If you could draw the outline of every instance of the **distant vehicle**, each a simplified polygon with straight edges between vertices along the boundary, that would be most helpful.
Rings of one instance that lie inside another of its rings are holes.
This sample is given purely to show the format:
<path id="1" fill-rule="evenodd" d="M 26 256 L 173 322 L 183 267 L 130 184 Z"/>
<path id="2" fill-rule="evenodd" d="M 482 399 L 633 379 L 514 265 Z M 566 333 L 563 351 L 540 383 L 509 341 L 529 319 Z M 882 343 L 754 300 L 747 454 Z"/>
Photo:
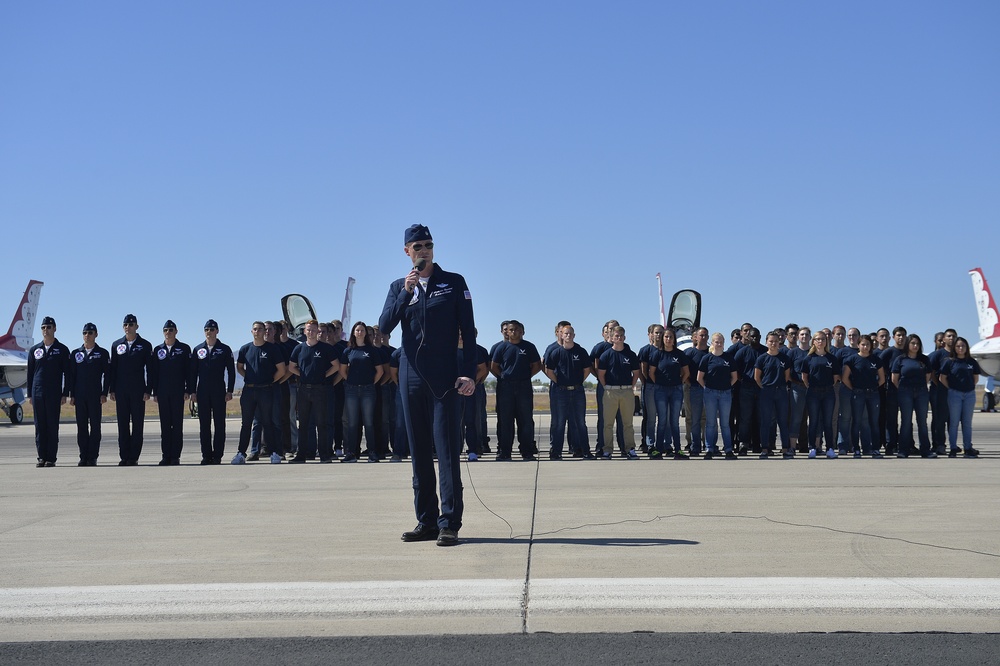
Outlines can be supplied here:
<path id="1" fill-rule="evenodd" d="M 975 268 L 970 271 L 979 320 L 979 331 L 980 341 L 970 347 L 969 353 L 979 362 L 984 374 L 996 378 L 1000 378 L 1000 313 L 986 281 L 984 274 L 980 268 Z"/>
<path id="2" fill-rule="evenodd" d="M 281 298 L 282 313 L 285 319 L 291 325 L 292 329 L 289 333 L 289 337 L 298 340 L 304 340 L 304 325 L 310 320 L 315 319 L 319 321 L 311 301 L 305 296 L 301 294 L 289 294 Z M 346 289 L 341 319 L 343 326 L 342 336 L 344 340 L 350 331 L 353 288 L 356 281 L 353 277 L 349 277 Z"/>
<path id="3" fill-rule="evenodd" d="M 14 424 L 20 424 L 23 420 L 23 410 L 22 405 L 25 399 L 24 387 L 27 380 L 27 352 L 34 343 L 33 330 L 43 281 L 30 280 L 6 334 L 0 337 L 0 408 Z"/>

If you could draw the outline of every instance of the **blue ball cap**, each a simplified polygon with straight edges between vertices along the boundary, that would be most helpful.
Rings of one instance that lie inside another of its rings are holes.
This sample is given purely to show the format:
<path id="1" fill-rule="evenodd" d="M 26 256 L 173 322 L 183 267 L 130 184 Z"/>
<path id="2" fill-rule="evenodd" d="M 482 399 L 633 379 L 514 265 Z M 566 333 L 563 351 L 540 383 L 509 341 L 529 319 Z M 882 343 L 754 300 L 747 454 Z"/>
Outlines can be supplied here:
<path id="1" fill-rule="evenodd" d="M 41 322 L 41 326 L 50 326 L 55 327 L 56 325 L 55 319 L 49 316 L 45 316 Z"/>
<path id="2" fill-rule="evenodd" d="M 92 333 L 97 333 L 97 328 L 95 324 L 91 322 L 87 322 L 83 327 L 83 333 L 94 332 Z"/>
<path id="3" fill-rule="evenodd" d="M 135 315 L 130 313 L 125 316 L 123 321 L 123 325 L 133 324 L 137 324 L 137 319 Z"/>
<path id="4" fill-rule="evenodd" d="M 177 328 L 176 324 L 171 320 L 167 319 L 165 323 L 164 322 L 163 329 L 164 331 L 169 330 L 176 330 Z"/>
<path id="5" fill-rule="evenodd" d="M 404 244 L 420 241 L 432 240 L 431 234 L 428 228 L 424 225 L 414 224 L 407 229 L 404 233 Z"/>
<path id="6" fill-rule="evenodd" d="M 207 330 L 211 329 L 218 330 L 218 324 L 214 319 L 210 319 L 205 322 L 204 329 Z"/>

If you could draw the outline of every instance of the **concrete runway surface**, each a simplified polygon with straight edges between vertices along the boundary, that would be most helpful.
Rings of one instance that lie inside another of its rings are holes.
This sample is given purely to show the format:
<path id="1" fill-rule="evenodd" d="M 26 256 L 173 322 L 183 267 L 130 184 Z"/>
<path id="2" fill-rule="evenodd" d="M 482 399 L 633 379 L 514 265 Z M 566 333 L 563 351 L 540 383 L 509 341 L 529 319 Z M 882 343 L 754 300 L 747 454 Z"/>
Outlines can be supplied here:
<path id="1" fill-rule="evenodd" d="M 36 470 L 32 426 L 0 426 L 0 661 L 5 663 L 78 662 L 122 663 L 114 655 L 148 655 L 132 662 L 177 661 L 190 650 L 198 663 L 232 663 L 252 645 L 261 661 L 309 663 L 310 655 L 331 664 L 330 649 L 364 662 L 401 657 L 420 663 L 489 663 L 510 653 L 597 663 L 603 645 L 660 661 L 788 661 L 783 651 L 827 664 L 865 653 L 865 660 L 940 661 L 971 663 L 1000 647 L 1000 415 L 975 413 L 977 459 L 689 460 L 494 462 L 491 457 L 463 466 L 466 512 L 459 547 L 400 542 L 398 534 L 414 525 L 409 463 L 198 466 L 197 423 L 188 419 L 181 467 L 159 467 L 158 424 L 149 421 L 140 467 L 118 468 L 115 425 L 107 422 L 99 467 L 76 468 L 75 426 L 62 425 L 59 466 Z M 547 414 L 536 414 L 538 442 L 547 441 Z M 229 420 L 227 452 L 234 453 L 239 423 Z M 868 632 L 870 639 L 831 632 Z"/>

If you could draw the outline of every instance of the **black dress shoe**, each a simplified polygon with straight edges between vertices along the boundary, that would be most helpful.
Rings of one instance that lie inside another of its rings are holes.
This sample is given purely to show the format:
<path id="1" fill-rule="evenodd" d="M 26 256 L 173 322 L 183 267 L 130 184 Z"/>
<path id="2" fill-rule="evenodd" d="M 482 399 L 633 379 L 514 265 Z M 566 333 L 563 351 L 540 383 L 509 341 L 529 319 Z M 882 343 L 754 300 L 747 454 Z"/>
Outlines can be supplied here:
<path id="1" fill-rule="evenodd" d="M 204 458 L 200 461 L 200 465 L 207 465 L 214 464 L 214 460 L 212 459 L 208 459 Z"/>
<path id="2" fill-rule="evenodd" d="M 88 462 L 85 460 L 80 460 L 77 465 L 79 467 L 84 467 L 88 465 Z"/>
<path id="3" fill-rule="evenodd" d="M 425 541 L 429 541 L 438 539 L 439 531 L 436 527 L 432 527 L 422 524 L 418 524 L 412 531 L 404 532 L 401 536 L 401 540 L 408 542 Z"/>
<path id="4" fill-rule="evenodd" d="M 170 460 L 169 464 L 172 466 L 178 466 L 180 465 L 180 461 L 179 457 L 174 459 Z"/>
<path id="5" fill-rule="evenodd" d="M 126 466 L 128 465 L 128 461 L 124 460 L 121 460 L 118 464 L 118 466 Z"/>
<path id="6" fill-rule="evenodd" d="M 46 467 L 56 467 L 55 462 L 51 461 L 48 461 L 44 463 L 45 468 Z"/>
<path id="7" fill-rule="evenodd" d="M 38 460 L 36 464 L 36 468 L 41 468 L 45 467 L 46 463 L 44 461 L 40 460 Z"/>
<path id="8" fill-rule="evenodd" d="M 97 466 L 97 460 L 95 459 L 91 459 L 87 461 L 87 465 L 90 466 Z"/>
<path id="9" fill-rule="evenodd" d="M 436 542 L 438 546 L 452 546 L 460 544 L 456 531 L 446 528 L 440 530 L 438 537 Z"/>
<path id="10" fill-rule="evenodd" d="M 131 460 L 127 462 L 127 466 L 138 466 L 138 461 L 136 460 Z"/>
<path id="11" fill-rule="evenodd" d="M 161 459 L 158 463 L 158 466 L 168 466 L 170 463 L 170 461 L 164 458 L 165 459 Z"/>

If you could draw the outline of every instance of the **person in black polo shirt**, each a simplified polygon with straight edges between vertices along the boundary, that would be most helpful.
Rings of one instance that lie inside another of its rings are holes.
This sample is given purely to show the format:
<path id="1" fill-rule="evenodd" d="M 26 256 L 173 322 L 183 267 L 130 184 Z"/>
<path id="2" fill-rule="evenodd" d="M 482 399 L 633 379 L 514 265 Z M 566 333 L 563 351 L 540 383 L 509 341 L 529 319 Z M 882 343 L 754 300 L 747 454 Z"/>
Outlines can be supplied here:
<path id="1" fill-rule="evenodd" d="M 330 396 L 333 389 L 331 377 L 339 370 L 338 352 L 333 346 L 320 340 L 320 327 L 318 321 L 312 319 L 303 327 L 306 339 L 291 352 L 289 370 L 299 378 L 297 401 L 300 437 L 298 453 L 289 461 L 293 463 L 303 463 L 316 456 L 318 444 L 320 463 L 330 463 L 334 459 L 332 426 L 327 411 L 332 403 Z M 310 422 L 316 424 L 318 435 L 316 441 L 307 434 Z"/>
<path id="2" fill-rule="evenodd" d="M 619 413 L 624 423 L 624 442 L 620 444 L 622 457 L 628 459 L 639 459 L 635 449 L 633 418 L 634 410 L 634 402 L 633 387 L 640 377 L 641 373 L 640 363 L 635 353 L 625 347 L 625 328 L 616 325 L 611 331 L 610 341 L 612 346 L 601 354 L 597 362 L 597 373 L 599 381 L 604 390 L 603 402 L 604 422 L 604 441 L 606 446 L 601 457 L 608 460 L 612 459 L 611 444 L 615 421 Z"/>
<path id="3" fill-rule="evenodd" d="M 102 405 L 107 401 L 110 360 L 110 353 L 96 344 L 98 332 L 95 324 L 89 322 L 83 326 L 83 336 L 84 344 L 73 352 L 72 377 L 70 388 L 70 404 L 75 406 L 77 429 L 77 438 L 80 455 L 78 466 L 96 466 L 100 448 Z"/>
<path id="4" fill-rule="evenodd" d="M 285 375 L 286 367 L 281 350 L 275 343 L 267 342 L 265 338 L 265 324 L 261 321 L 254 321 L 251 331 L 254 340 L 240 348 L 236 362 L 237 371 L 246 379 L 240 401 L 242 414 L 242 422 L 239 443 L 239 450 L 232 460 L 232 464 L 244 464 L 249 446 L 253 420 L 255 413 L 261 421 L 266 441 L 272 444 L 270 460 L 272 464 L 282 463 L 281 441 L 273 407 L 275 383 Z"/>
<path id="5" fill-rule="evenodd" d="M 510 460 L 513 446 L 514 425 L 516 422 L 519 451 L 525 461 L 535 460 L 536 451 L 534 437 L 532 377 L 541 370 L 541 360 L 536 347 L 531 343 L 523 339 L 524 327 L 520 322 L 513 320 L 508 323 L 508 339 L 496 346 L 491 359 L 491 372 L 497 377 L 496 406 L 498 425 L 498 447 L 497 460 Z"/>
<path id="6" fill-rule="evenodd" d="M 235 362 L 231 348 L 218 339 L 218 323 L 213 319 L 209 319 L 204 326 L 205 342 L 194 347 L 191 368 L 191 390 L 197 396 L 202 458 L 201 465 L 220 464 L 224 454 L 225 440 L 226 404 L 232 399 L 235 383 Z M 213 436 L 212 429 L 213 423 L 215 431 Z"/>
<path id="7" fill-rule="evenodd" d="M 561 460 L 565 433 L 568 429 L 570 449 L 581 453 L 582 458 L 593 460 L 594 456 L 590 453 L 589 440 L 585 418 L 586 402 L 583 383 L 590 374 L 592 368 L 589 354 L 575 340 L 575 329 L 566 323 L 560 330 L 560 340 L 558 345 L 548 348 L 545 360 L 545 372 L 552 384 L 550 391 L 551 435 L 549 456 L 550 460 Z"/>
<path id="8" fill-rule="evenodd" d="M 37 454 L 37 467 L 54 467 L 57 455 L 59 418 L 62 404 L 64 404 L 70 388 L 70 358 L 69 349 L 55 338 L 56 324 L 52 317 L 44 317 L 41 325 L 43 341 L 28 350 L 27 383 L 29 400 L 34 412 L 35 433 Z"/>

